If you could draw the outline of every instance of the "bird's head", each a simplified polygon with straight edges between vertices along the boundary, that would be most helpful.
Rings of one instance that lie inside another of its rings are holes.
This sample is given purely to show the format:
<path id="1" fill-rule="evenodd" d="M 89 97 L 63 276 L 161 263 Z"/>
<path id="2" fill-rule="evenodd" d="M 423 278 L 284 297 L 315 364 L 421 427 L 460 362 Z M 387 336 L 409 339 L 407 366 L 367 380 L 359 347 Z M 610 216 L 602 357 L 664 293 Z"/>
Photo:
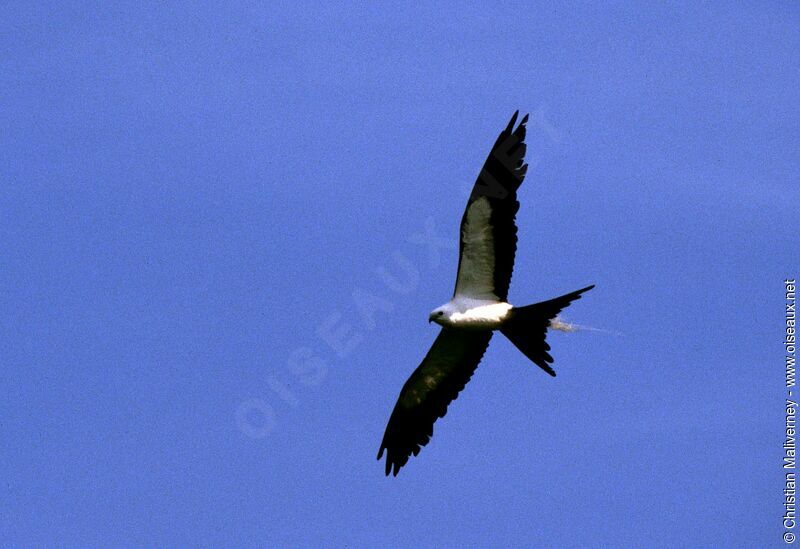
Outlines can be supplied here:
<path id="1" fill-rule="evenodd" d="M 429 316 L 429 322 L 435 322 L 441 325 L 447 325 L 450 319 L 450 316 L 453 311 L 450 302 L 437 308 L 432 311 Z"/>

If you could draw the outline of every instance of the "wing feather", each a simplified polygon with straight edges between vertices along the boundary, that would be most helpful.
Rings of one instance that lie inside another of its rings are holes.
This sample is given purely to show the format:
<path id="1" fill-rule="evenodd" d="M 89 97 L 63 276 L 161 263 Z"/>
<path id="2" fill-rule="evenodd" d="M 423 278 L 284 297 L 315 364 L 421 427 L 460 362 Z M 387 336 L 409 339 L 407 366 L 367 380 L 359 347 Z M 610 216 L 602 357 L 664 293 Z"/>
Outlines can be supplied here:
<path id="1" fill-rule="evenodd" d="M 524 162 L 527 114 L 515 129 L 518 110 L 511 119 L 507 127 L 498 137 L 475 183 L 461 222 L 459 265 L 454 295 L 461 295 L 478 298 L 506 301 L 514 263 L 517 239 L 515 216 L 519 208 L 516 193 L 527 172 L 527 166 Z"/>
<path id="2" fill-rule="evenodd" d="M 455 399 L 471 377 L 483 356 L 493 332 L 463 331 L 443 328 L 424 359 L 404 385 L 389 420 L 378 455 L 379 460 L 386 450 L 386 476 L 392 472 L 395 476 L 412 455 L 416 456 L 431 438 L 435 421 L 446 414 L 448 405 Z"/>

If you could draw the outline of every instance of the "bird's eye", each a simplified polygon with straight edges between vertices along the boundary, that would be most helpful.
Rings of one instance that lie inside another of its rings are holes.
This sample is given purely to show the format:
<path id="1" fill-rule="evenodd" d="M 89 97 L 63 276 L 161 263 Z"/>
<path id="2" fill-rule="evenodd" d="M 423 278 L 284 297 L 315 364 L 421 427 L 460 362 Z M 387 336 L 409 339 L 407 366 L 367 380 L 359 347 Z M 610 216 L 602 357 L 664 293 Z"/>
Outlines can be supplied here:
<path id="1" fill-rule="evenodd" d="M 437 316 L 442 316 L 444 314 L 443 311 L 439 311 L 437 314 L 439 315 Z"/>

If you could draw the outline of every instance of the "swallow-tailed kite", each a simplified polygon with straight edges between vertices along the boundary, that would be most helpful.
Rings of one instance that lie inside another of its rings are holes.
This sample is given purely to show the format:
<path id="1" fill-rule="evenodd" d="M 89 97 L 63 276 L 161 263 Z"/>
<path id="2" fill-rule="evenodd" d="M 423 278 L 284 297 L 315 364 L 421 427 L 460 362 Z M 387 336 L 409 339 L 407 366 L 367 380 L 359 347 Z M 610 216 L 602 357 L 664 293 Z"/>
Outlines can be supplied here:
<path id="1" fill-rule="evenodd" d="M 386 475 L 397 473 L 431 439 L 434 421 L 446 414 L 447 408 L 470 379 L 484 353 L 495 330 L 499 330 L 527 357 L 551 376 L 555 376 L 550 348 L 545 339 L 550 322 L 565 308 L 593 285 L 550 300 L 517 308 L 506 302 L 514 261 L 517 239 L 515 216 L 519 206 L 516 193 L 526 174 L 527 166 L 524 162 L 527 114 L 515 129 L 517 111 L 496 141 L 475 183 L 461 221 L 459 262 L 453 299 L 429 313 L 429 320 L 441 325 L 442 329 L 425 358 L 403 386 L 388 423 L 378 455 L 379 460 L 386 450 Z"/>

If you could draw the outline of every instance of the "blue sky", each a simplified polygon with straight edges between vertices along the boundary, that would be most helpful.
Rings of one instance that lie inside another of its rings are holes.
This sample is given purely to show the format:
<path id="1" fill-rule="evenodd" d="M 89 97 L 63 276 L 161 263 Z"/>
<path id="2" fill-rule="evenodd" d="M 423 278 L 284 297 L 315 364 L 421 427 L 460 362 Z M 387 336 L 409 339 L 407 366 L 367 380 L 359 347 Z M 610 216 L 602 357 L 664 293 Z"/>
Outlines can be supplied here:
<path id="1" fill-rule="evenodd" d="M 400 546 L 778 546 L 782 541 L 783 279 L 800 269 L 797 227 L 800 9 L 791 2 L 611 4 L 605 6 L 510 3 L 391 8 L 281 2 L 207 6 L 173 2 L 164 5 L 10 2 L 0 17 L 0 383 L 5 397 L 0 401 L 0 540 L 3 544 L 140 545 Z M 524 305 L 595 283 L 597 287 L 566 311 L 568 321 L 605 330 L 550 335 L 558 378 L 550 379 L 501 337 L 495 338 L 475 377 L 436 427 L 433 441 L 395 478 L 386 479 L 375 455 L 397 393 L 437 334 L 426 315 L 451 295 L 457 259 L 454 240 L 469 188 L 497 134 L 517 108 L 531 113 L 528 176 L 520 192 L 519 249 L 509 299 Z M 430 246 L 429 233 L 451 240 L 451 247 Z M 364 317 L 360 305 L 368 301 L 378 309 Z"/>

